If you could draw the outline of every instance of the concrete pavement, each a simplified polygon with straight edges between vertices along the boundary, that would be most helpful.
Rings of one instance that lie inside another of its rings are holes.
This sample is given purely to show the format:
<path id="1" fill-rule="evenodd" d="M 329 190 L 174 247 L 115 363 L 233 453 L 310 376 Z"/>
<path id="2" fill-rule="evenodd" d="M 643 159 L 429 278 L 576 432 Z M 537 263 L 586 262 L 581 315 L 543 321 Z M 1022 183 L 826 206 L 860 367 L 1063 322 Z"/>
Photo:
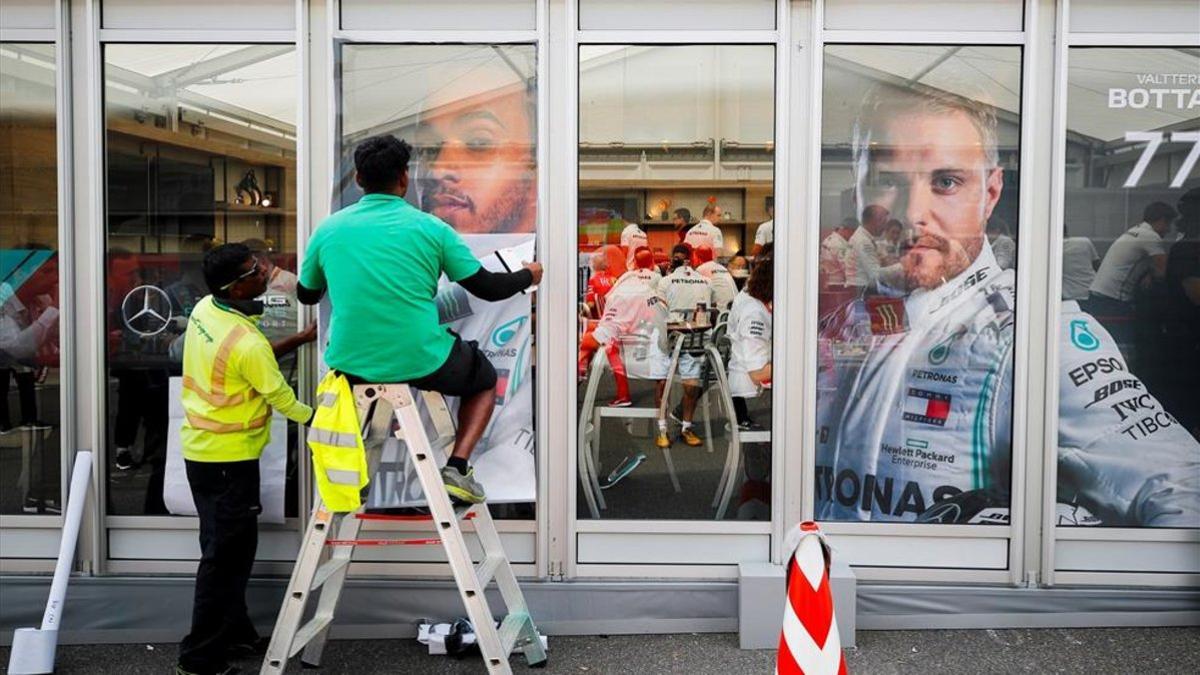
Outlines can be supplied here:
<path id="1" fill-rule="evenodd" d="M 861 631 L 858 649 L 846 652 L 851 673 L 915 673 L 923 675 L 946 673 L 1076 673 L 1092 675 L 1111 673 L 1200 673 L 1200 628 L 970 630 L 956 631 Z M 513 658 L 514 671 L 587 674 L 685 673 L 691 675 L 750 673 L 771 673 L 774 663 L 774 652 L 738 650 L 735 634 L 683 634 L 679 635 L 550 637 L 550 663 L 544 671 L 529 671 L 518 656 Z M 444 656 L 430 656 L 412 639 L 391 641 L 336 641 L 329 644 L 321 671 L 302 670 L 294 659 L 288 673 L 436 675 L 485 672 L 476 657 L 457 661 Z M 166 675 L 173 672 L 176 644 L 135 645 L 66 645 L 58 648 L 58 675 L 109 673 Z M 258 672 L 256 662 L 239 663 L 248 672 Z M 0 666 L 7 666 L 8 649 L 0 649 Z"/>

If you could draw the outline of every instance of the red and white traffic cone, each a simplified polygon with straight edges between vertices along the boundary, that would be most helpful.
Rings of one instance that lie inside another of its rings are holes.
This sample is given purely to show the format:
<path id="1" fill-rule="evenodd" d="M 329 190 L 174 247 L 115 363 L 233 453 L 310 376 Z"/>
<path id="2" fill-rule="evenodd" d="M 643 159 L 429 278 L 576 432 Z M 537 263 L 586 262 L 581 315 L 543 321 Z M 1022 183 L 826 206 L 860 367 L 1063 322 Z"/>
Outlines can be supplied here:
<path id="1" fill-rule="evenodd" d="M 791 532 L 786 539 L 786 549 L 793 552 L 788 564 L 787 581 L 787 597 L 775 671 L 777 675 L 846 675 L 847 671 L 835 617 L 829 574 L 830 564 L 830 549 L 816 523 L 804 522 Z"/>

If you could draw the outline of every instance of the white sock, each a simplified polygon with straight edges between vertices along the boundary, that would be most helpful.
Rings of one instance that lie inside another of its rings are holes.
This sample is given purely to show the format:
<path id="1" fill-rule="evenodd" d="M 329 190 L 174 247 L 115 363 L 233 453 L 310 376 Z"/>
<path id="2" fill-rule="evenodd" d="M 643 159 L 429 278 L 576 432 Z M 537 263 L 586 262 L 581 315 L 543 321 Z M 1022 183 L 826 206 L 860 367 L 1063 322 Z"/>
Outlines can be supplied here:
<path id="1" fill-rule="evenodd" d="M 681 431 L 687 431 L 693 426 L 692 422 L 686 420 L 681 422 Z"/>
<path id="2" fill-rule="evenodd" d="M 658 420 L 657 425 L 658 423 L 658 431 L 665 433 L 667 430 L 667 422 L 664 420 Z"/>

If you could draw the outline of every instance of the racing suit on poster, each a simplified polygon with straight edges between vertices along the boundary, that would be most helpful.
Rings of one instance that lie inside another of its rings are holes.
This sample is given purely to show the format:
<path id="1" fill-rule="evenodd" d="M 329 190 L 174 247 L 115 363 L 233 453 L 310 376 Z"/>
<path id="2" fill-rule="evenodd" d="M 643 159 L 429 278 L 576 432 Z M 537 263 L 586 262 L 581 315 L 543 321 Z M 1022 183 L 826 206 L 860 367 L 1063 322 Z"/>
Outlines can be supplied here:
<path id="1" fill-rule="evenodd" d="M 1015 273 L 999 267 L 987 242 L 966 271 L 939 287 L 903 295 L 886 292 L 859 298 L 822 319 L 819 342 L 816 513 L 821 520 L 1007 523 L 1012 443 L 1012 411 Z M 1065 303 L 1060 332 L 1063 393 L 1060 403 L 1059 476 L 1062 515 L 1083 524 L 1176 526 L 1200 526 L 1200 444 L 1178 425 L 1127 369 L 1114 341 L 1093 318 L 1078 311 L 1074 303 Z M 1143 448 L 1137 457 L 1126 456 L 1131 439 Z"/>
<path id="2" fill-rule="evenodd" d="M 472 463 L 478 480 L 486 487 L 490 503 L 532 502 L 536 500 L 536 441 L 533 423 L 533 396 L 532 365 L 533 355 L 531 294 L 520 294 L 500 302 L 488 302 L 470 295 L 464 288 L 442 277 L 436 299 L 440 322 L 467 341 L 476 341 L 497 372 L 496 406 L 489 425 L 472 455 Z M 372 509 L 417 505 L 424 501 L 414 470 L 408 466 L 408 454 L 397 440 L 389 438 L 383 448 L 379 470 L 373 478 L 367 506 Z M 463 236 L 464 241 L 487 270 L 505 272 L 493 252 L 526 244 L 534 238 L 534 234 L 474 234 Z M 457 414 L 458 399 L 447 397 L 452 417 Z"/>

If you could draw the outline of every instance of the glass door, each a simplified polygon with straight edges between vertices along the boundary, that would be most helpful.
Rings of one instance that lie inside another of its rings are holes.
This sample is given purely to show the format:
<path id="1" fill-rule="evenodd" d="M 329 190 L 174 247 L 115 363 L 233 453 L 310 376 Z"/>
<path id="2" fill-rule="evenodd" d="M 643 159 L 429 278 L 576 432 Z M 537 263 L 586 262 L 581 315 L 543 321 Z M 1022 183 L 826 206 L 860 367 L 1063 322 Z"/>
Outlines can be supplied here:
<path id="1" fill-rule="evenodd" d="M 775 48 L 772 44 L 585 44 L 578 47 L 577 360 L 575 474 L 576 562 L 580 569 L 602 573 L 605 565 L 727 565 L 769 558 L 772 493 L 772 330 L 774 274 Z"/>

